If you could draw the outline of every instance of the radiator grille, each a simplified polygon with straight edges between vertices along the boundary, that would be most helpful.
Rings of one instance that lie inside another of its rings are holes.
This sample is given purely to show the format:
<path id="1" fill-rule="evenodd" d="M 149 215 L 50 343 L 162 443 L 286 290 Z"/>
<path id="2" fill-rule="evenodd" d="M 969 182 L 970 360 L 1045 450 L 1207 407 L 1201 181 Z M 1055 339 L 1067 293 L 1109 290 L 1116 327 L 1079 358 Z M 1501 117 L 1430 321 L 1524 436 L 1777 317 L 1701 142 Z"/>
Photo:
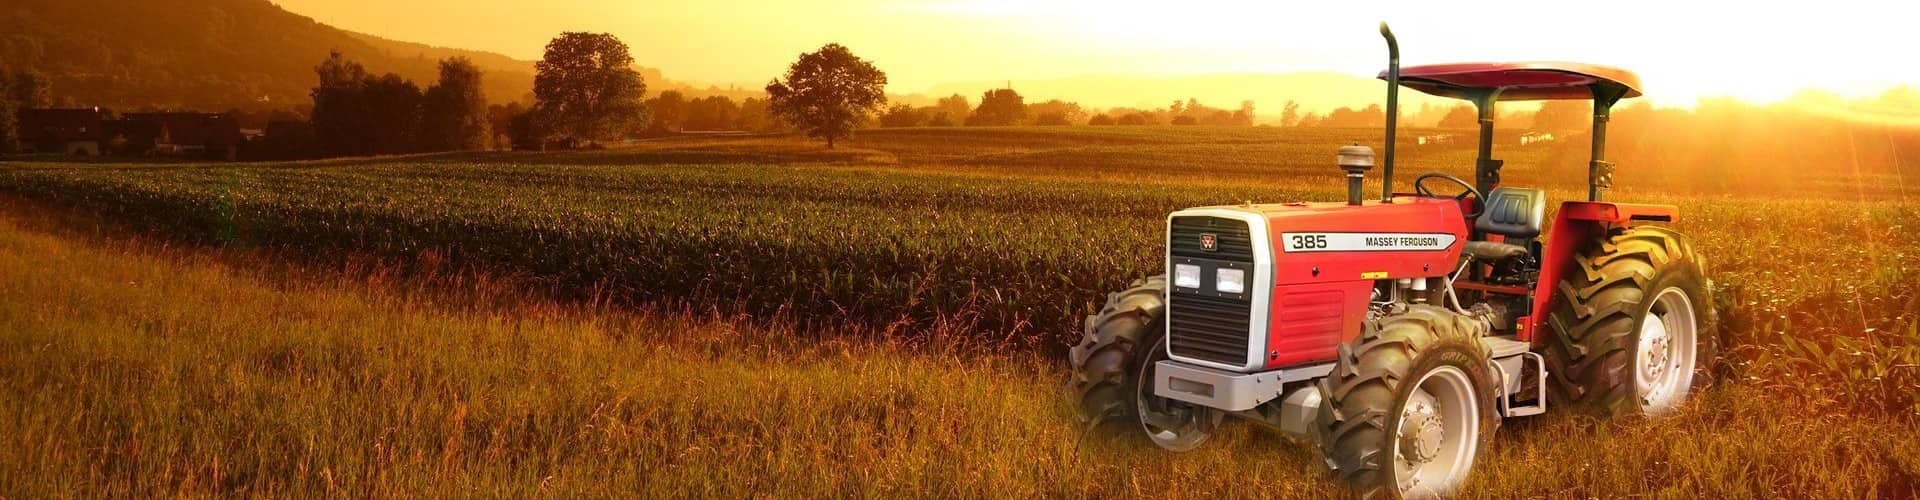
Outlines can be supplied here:
<path id="1" fill-rule="evenodd" d="M 1232 297 L 1173 287 L 1169 292 L 1169 347 L 1172 355 L 1238 366 L 1249 364 L 1248 350 L 1251 339 L 1252 292 Z M 1247 222 L 1240 220 L 1202 216 L 1180 216 L 1171 219 L 1168 249 L 1174 263 L 1193 263 L 1203 267 L 1203 287 L 1213 287 L 1212 273 L 1223 266 L 1253 270 L 1254 248 Z M 1213 235 L 1216 248 L 1207 251 L 1202 244 L 1203 234 Z M 1253 276 L 1247 276 L 1248 286 L 1252 286 Z"/>
<path id="2" fill-rule="evenodd" d="M 1239 366 L 1247 363 L 1248 356 L 1250 308 L 1248 301 L 1242 300 L 1175 293 L 1170 310 L 1170 352 L 1175 355 Z"/>

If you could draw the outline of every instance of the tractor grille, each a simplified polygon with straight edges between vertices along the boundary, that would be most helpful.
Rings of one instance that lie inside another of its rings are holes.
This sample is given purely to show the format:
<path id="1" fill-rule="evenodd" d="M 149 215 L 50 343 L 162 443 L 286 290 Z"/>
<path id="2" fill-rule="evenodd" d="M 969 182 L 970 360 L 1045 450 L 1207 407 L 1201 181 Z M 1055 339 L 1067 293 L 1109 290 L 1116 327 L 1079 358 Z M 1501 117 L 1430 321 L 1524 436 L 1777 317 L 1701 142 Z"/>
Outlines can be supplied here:
<path id="1" fill-rule="evenodd" d="M 1176 355 L 1237 366 L 1247 364 L 1250 335 L 1250 303 L 1245 300 L 1202 296 L 1188 293 L 1173 293 L 1170 308 L 1170 352 Z"/>
<path id="2" fill-rule="evenodd" d="M 1169 294 L 1169 347 L 1172 354 L 1183 357 L 1240 366 L 1248 363 L 1253 294 L 1251 273 L 1255 252 L 1247 223 L 1241 220 L 1202 216 L 1180 216 L 1171 219 L 1168 248 L 1172 262 L 1199 265 L 1202 269 L 1202 289 L 1195 290 L 1172 287 Z M 1213 274 L 1223 266 L 1248 270 L 1248 293 L 1232 296 L 1215 292 Z M 1215 240 L 1215 250 L 1206 250 L 1201 242 L 1203 234 L 1212 234 Z"/>

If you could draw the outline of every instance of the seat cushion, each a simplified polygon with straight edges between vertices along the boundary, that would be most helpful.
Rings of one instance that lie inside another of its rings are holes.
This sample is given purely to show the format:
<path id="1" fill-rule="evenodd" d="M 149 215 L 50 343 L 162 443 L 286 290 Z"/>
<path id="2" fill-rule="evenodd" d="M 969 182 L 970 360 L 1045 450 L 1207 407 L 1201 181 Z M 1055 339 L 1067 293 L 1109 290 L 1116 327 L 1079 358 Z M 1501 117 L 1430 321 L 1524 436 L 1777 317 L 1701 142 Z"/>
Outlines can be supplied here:
<path id="1" fill-rule="evenodd" d="M 1490 262 L 1498 262 L 1528 254 L 1528 249 L 1522 246 L 1508 243 L 1483 241 L 1467 241 L 1463 249 L 1465 253 L 1481 261 Z"/>
<path id="2" fill-rule="evenodd" d="M 1541 231 L 1546 203 L 1544 189 L 1499 187 L 1487 194 L 1485 211 L 1476 219 L 1475 226 L 1478 230 L 1519 239 L 1530 239 L 1538 236 Z"/>

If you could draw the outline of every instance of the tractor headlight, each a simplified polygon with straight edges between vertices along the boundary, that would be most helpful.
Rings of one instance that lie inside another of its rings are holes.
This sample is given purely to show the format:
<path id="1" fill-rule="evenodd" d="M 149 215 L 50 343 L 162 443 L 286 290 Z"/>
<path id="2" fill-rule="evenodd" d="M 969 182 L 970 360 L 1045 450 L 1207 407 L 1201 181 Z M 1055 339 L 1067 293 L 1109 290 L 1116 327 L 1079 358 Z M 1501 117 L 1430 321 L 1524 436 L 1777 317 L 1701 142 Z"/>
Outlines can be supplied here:
<path id="1" fill-rule="evenodd" d="M 1244 271 L 1239 269 L 1224 269 L 1217 269 L 1216 280 L 1216 289 L 1218 292 L 1239 294 L 1245 292 Z"/>
<path id="2" fill-rule="evenodd" d="M 1198 289 L 1200 286 L 1200 269 L 1198 265 L 1182 264 L 1175 264 L 1175 276 L 1174 283 L 1176 287 Z"/>

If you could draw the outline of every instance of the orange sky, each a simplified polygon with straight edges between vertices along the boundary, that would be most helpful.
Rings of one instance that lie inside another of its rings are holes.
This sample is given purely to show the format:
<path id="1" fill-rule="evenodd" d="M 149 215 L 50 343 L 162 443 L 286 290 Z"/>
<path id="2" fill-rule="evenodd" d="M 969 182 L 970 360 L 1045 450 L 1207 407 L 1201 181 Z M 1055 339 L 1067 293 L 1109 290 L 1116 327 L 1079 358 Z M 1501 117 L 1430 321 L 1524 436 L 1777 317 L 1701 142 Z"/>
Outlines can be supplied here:
<path id="1" fill-rule="evenodd" d="M 758 87 L 799 54 L 831 41 L 842 43 L 888 72 L 893 93 L 916 93 L 953 82 L 1032 81 L 1087 75 L 1184 75 L 1201 73 L 1327 71 L 1369 76 L 1384 66 L 1384 48 L 1373 28 L 1383 19 L 1395 26 L 1407 64 L 1481 60 L 1570 60 L 1617 65 L 1641 72 L 1650 98 L 1663 105 L 1688 105 L 1701 96 L 1729 95 L 1762 101 L 1780 99 L 1804 87 L 1821 87 L 1849 95 L 1872 94 L 1895 82 L 1920 83 L 1920 65 L 1895 55 L 1910 46 L 1910 8 L 1853 0 L 1706 7 L 1683 1 L 1563 2 L 1310 2 L 1187 0 L 1181 2 L 968 0 L 728 0 L 697 1 L 554 0 L 274 0 L 287 9 L 339 27 L 408 41 L 493 51 L 524 59 L 537 58 L 545 41 L 562 30 L 606 31 L 626 40 L 640 64 L 662 69 L 671 79 Z M 1246 99 L 1267 94 L 1261 89 L 1248 89 Z M 1588 5 L 1607 5 L 1603 12 L 1589 13 Z"/>

